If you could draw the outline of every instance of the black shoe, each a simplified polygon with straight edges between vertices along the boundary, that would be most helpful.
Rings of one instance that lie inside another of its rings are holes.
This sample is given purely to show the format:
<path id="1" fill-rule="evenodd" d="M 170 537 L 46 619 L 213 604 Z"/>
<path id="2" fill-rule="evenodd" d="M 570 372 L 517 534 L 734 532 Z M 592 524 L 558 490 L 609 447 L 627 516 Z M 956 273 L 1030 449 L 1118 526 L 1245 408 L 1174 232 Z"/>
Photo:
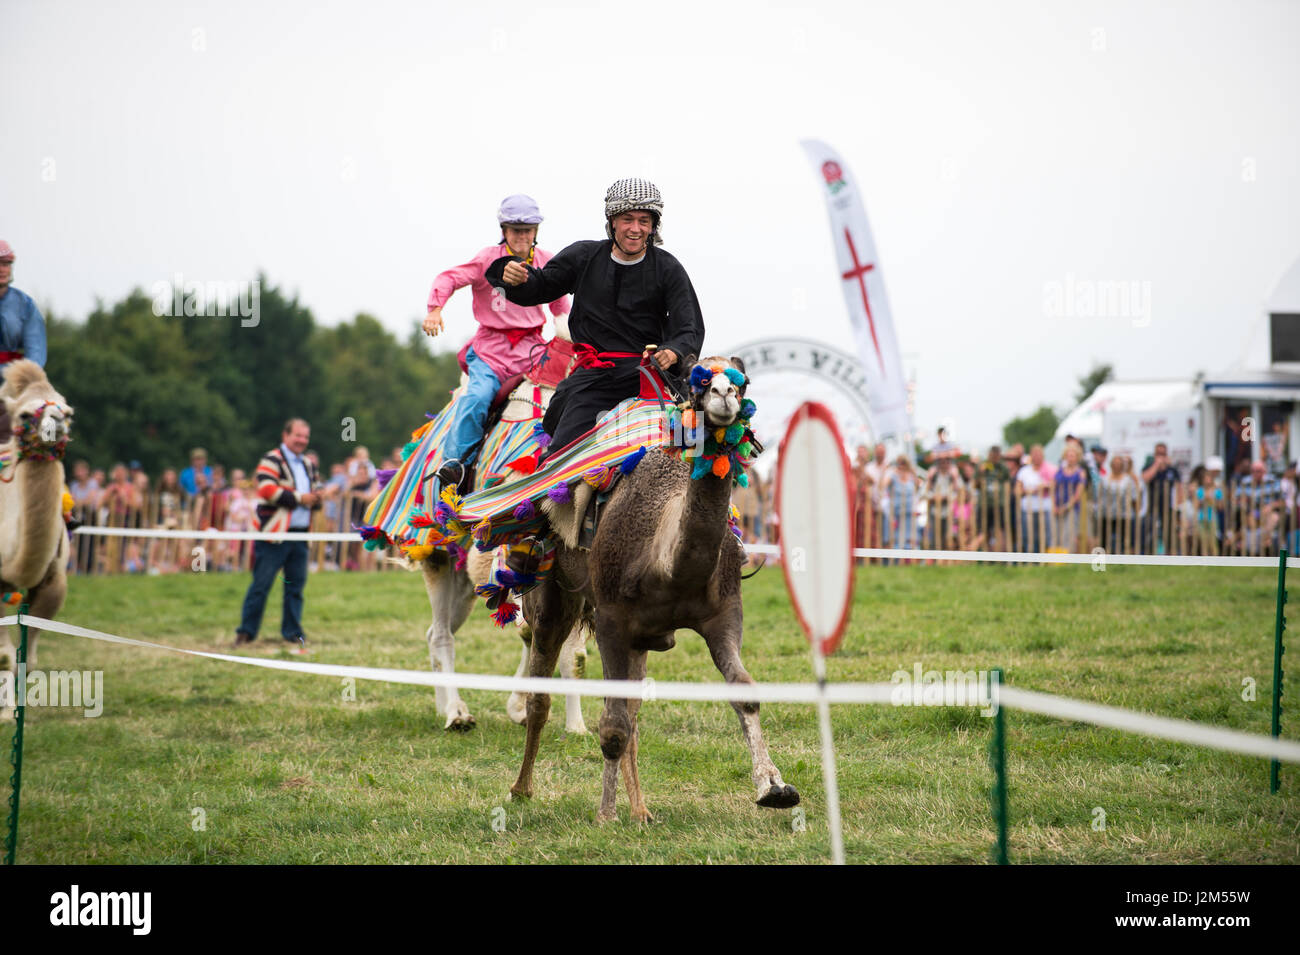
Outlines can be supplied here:
<path id="1" fill-rule="evenodd" d="M 531 575 L 536 575 L 546 552 L 545 542 L 531 537 L 509 547 L 505 561 L 506 565 L 516 576 Z"/>
<path id="2" fill-rule="evenodd" d="M 440 488 L 455 487 L 458 494 L 465 494 L 472 488 L 473 476 L 473 468 L 467 468 L 458 460 L 454 460 L 444 463 L 437 472 Z"/>
<path id="3" fill-rule="evenodd" d="M 241 630 L 237 630 L 235 640 L 233 647 L 236 649 L 251 643 L 257 638 Z"/>

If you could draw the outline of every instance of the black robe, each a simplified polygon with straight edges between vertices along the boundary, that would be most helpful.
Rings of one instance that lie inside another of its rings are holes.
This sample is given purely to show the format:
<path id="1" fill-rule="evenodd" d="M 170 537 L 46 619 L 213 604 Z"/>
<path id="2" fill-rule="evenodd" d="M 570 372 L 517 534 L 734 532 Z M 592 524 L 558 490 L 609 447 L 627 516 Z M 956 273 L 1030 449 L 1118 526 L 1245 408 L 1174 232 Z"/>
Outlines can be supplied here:
<path id="1" fill-rule="evenodd" d="M 684 268 L 670 253 L 650 245 L 640 263 L 620 265 L 611 258 L 612 240 L 575 242 L 553 257 L 543 269 L 528 266 L 528 280 L 515 287 L 505 286 L 502 279 L 503 268 L 514 257 L 502 257 L 490 265 L 484 274 L 489 283 L 502 290 L 508 301 L 521 305 L 545 304 L 569 293 L 575 297 L 568 324 L 573 343 L 590 345 L 600 352 L 630 352 L 638 357 L 613 360 L 614 368 L 580 368 L 561 383 L 544 418 L 544 428 L 552 437 L 551 450 L 560 449 L 593 427 L 598 417 L 624 399 L 637 396 L 640 390 L 639 357 L 648 343 L 675 352 L 680 370 L 684 359 L 698 357 L 703 343 L 704 327 L 697 298 Z"/>

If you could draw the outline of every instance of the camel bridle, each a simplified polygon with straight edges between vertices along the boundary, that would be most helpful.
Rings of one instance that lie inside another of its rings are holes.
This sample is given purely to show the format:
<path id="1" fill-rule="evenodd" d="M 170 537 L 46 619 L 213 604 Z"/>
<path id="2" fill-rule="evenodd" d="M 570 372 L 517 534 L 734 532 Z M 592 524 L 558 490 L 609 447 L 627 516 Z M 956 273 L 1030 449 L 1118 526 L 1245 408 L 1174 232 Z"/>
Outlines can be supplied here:
<path id="1" fill-rule="evenodd" d="M 18 446 L 17 461 L 27 460 L 48 461 L 61 460 L 64 456 L 70 437 L 72 409 L 53 400 L 47 399 L 37 408 L 20 414 L 12 430 Z M 52 407 L 57 411 L 56 421 L 64 425 L 62 435 L 52 443 L 43 439 L 40 422 L 45 418 L 46 410 Z"/>

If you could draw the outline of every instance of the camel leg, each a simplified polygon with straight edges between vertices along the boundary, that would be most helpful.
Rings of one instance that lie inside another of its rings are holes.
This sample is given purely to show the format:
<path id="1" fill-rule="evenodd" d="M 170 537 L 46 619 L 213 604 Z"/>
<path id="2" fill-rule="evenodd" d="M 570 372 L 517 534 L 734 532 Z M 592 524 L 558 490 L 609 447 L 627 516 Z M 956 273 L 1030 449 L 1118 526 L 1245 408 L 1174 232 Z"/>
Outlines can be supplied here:
<path id="1" fill-rule="evenodd" d="M 60 546 L 55 559 L 45 577 L 33 588 L 28 592 L 29 613 L 34 616 L 53 620 L 63 605 L 66 596 L 67 586 L 66 570 L 67 554 L 66 546 Z M 41 631 L 34 628 L 28 628 L 27 667 L 29 672 L 37 666 L 37 641 Z"/>
<path id="2" fill-rule="evenodd" d="M 789 808 L 799 804 L 799 794 L 793 786 L 784 783 L 779 771 L 771 759 L 762 732 L 759 719 L 759 704 L 755 702 L 733 702 L 732 706 L 738 716 L 744 738 L 752 759 L 752 776 L 756 791 L 758 805 L 767 808 Z M 708 622 L 700 631 L 706 642 L 715 665 L 729 684 L 751 684 L 756 683 L 745 668 L 739 654 L 741 639 L 741 614 L 737 599 L 737 605 Z"/>
<path id="3" fill-rule="evenodd" d="M 585 635 L 583 627 L 579 624 L 573 627 L 561 649 L 559 660 L 560 676 L 567 679 L 583 679 L 585 671 L 586 657 Z M 581 708 L 581 697 L 577 694 L 568 694 L 565 698 L 565 732 L 577 735 L 585 735 L 587 731 Z"/>
<path id="4" fill-rule="evenodd" d="M 640 784 L 637 761 L 639 734 L 637 715 L 642 701 L 637 699 L 626 700 L 631 726 L 631 731 L 628 744 L 620 761 L 624 781 L 628 796 L 631 818 L 637 822 L 646 823 L 653 819 L 645 804 Z M 630 655 L 629 680 L 643 680 L 646 673 L 647 654 L 643 651 L 633 651 Z"/>
<path id="5" fill-rule="evenodd" d="M 506 708 L 508 717 L 514 722 L 521 725 L 525 724 L 527 716 L 527 694 L 517 691 L 511 693 L 508 699 Z M 529 661 L 531 640 L 531 629 L 525 626 L 519 629 L 522 641 L 522 651 L 521 658 L 515 673 L 515 678 L 521 678 L 527 674 Z"/>
<path id="6" fill-rule="evenodd" d="M 473 590 L 468 584 L 468 577 L 445 564 L 435 566 L 432 562 L 426 561 L 421 565 L 432 612 L 432 621 L 426 635 L 432 668 L 435 672 L 454 673 L 454 632 L 464 621 L 474 600 Z M 435 691 L 435 702 L 438 714 L 446 716 L 445 729 L 464 731 L 471 729 L 475 722 L 455 688 L 437 687 Z"/>
<path id="7" fill-rule="evenodd" d="M 633 734 L 633 726 L 627 699 L 607 697 L 599 723 L 600 748 L 605 758 L 604 770 L 602 774 L 602 795 L 597 818 L 599 822 L 611 821 L 615 816 L 615 792 L 619 764 L 628 748 Z M 633 665 L 631 652 L 614 622 L 597 610 L 596 634 L 605 679 L 616 680 L 628 679 Z"/>
<path id="8" fill-rule="evenodd" d="M 13 704 L 17 701 L 16 688 L 17 650 L 11 640 L 9 627 L 0 628 L 0 722 L 12 720 L 17 715 Z"/>
<path id="9" fill-rule="evenodd" d="M 565 679 L 582 679 L 585 671 L 586 655 L 585 640 L 581 626 L 575 626 L 561 648 L 558 662 L 560 674 Z M 577 694 L 567 694 L 565 698 L 565 732 L 584 736 L 587 732 L 581 709 L 581 697 Z M 526 709 L 527 695 L 520 692 L 513 692 L 507 702 L 507 714 L 514 722 L 523 725 L 526 720 Z M 526 625 L 520 630 L 524 648 L 515 676 L 522 677 L 527 671 L 531 638 L 531 628 Z"/>
<path id="10" fill-rule="evenodd" d="M 527 615 L 532 627 L 529 676 L 549 678 L 553 676 L 563 642 L 576 622 L 582 606 L 582 597 L 562 590 L 553 578 L 529 592 Z M 528 698 L 525 750 L 518 778 L 511 788 L 512 798 L 531 798 L 533 769 L 540 744 L 541 732 L 549 716 L 550 694 L 530 694 Z"/>
<path id="11" fill-rule="evenodd" d="M 613 821 L 616 817 L 616 795 L 620 761 L 606 759 L 603 764 L 602 773 L 602 794 L 597 815 L 598 825 Z"/>

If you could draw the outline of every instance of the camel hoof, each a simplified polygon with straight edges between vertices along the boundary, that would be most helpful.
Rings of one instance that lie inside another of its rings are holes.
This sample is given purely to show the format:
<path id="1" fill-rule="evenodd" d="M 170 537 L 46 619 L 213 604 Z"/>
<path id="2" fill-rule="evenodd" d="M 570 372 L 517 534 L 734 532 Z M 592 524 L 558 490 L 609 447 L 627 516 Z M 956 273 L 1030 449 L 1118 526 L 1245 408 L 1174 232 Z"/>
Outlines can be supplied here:
<path id="1" fill-rule="evenodd" d="M 446 731 L 464 732 L 468 732 L 474 728 L 476 724 L 474 718 L 468 715 L 450 718 L 444 728 Z"/>
<path id="2" fill-rule="evenodd" d="M 597 824 L 602 826 L 610 823 L 616 820 L 616 813 L 612 812 L 608 813 L 598 811 L 596 819 Z"/>
<path id="3" fill-rule="evenodd" d="M 507 702 L 506 710 L 508 718 L 513 722 L 519 725 L 525 725 L 527 717 L 527 698 L 525 694 L 517 694 L 511 694 Z"/>
<path id="4" fill-rule="evenodd" d="M 519 789 L 512 785 L 510 792 L 512 801 L 517 801 L 530 800 L 532 796 L 531 788 L 525 789 Z"/>
<path id="5" fill-rule="evenodd" d="M 756 804 L 764 808 L 781 809 L 792 808 L 800 803 L 800 797 L 795 787 L 789 785 L 773 784 L 766 793 L 759 797 Z"/>
<path id="6" fill-rule="evenodd" d="M 647 808 L 642 807 L 638 810 L 635 809 L 631 811 L 631 818 L 639 824 L 648 824 L 653 822 L 654 818 Z"/>
<path id="7" fill-rule="evenodd" d="M 579 720 L 574 724 L 570 724 L 566 723 L 565 730 L 566 734 L 579 735 L 587 735 L 588 731 L 584 721 Z"/>

